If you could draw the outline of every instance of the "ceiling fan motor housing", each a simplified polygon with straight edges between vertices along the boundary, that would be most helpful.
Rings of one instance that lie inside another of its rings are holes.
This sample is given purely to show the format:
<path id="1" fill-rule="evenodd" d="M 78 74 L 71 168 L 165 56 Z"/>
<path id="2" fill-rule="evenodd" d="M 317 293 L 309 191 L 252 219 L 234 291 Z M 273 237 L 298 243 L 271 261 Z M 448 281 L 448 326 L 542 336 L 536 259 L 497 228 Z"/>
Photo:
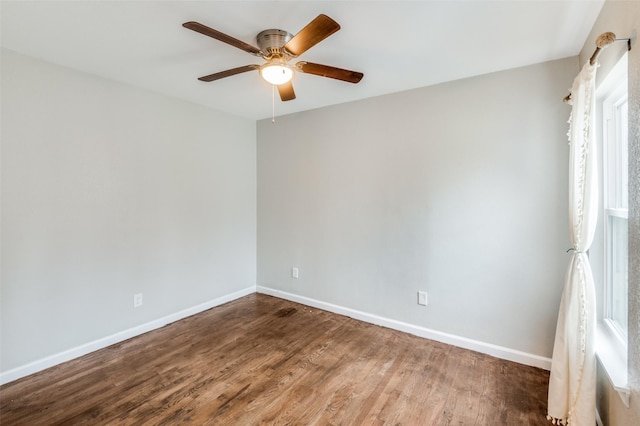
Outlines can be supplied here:
<path id="1" fill-rule="evenodd" d="M 256 37 L 258 46 L 267 58 L 282 56 L 285 54 L 283 47 L 293 36 L 293 35 L 286 31 L 278 29 L 268 29 L 260 32 Z"/>

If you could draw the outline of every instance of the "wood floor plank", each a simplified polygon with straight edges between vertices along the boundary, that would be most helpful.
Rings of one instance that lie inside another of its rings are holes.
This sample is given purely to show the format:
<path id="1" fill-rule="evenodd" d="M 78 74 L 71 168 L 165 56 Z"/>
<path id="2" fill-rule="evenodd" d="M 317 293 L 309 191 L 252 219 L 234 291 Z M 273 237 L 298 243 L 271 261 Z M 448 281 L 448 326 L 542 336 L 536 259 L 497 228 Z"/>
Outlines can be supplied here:
<path id="1" fill-rule="evenodd" d="M 495 424 L 546 425 L 546 398 L 548 372 L 365 323 L 346 317 L 269 296 L 253 294 L 0 387 L 0 421 L 2 425 L 195 425 L 484 425 Z"/>

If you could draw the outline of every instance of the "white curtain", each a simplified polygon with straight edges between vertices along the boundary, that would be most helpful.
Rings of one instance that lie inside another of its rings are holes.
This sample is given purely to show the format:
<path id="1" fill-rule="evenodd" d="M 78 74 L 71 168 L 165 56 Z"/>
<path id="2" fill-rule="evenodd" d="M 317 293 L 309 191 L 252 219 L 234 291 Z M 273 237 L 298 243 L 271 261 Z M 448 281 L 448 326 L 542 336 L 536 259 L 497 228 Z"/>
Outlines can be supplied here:
<path id="1" fill-rule="evenodd" d="M 555 424 L 568 424 L 580 426 L 595 426 L 596 398 L 596 368 L 594 342 L 596 321 L 594 284 L 589 259 L 586 253 L 592 243 L 598 215 L 598 192 L 595 135 L 595 79 L 597 64 L 591 65 L 588 61 L 574 81 L 571 92 L 572 108 L 569 123 L 570 164 L 569 177 L 569 216 L 571 247 L 571 258 L 565 279 L 565 285 L 561 301 L 554 345 L 548 397 L 548 418 Z"/>

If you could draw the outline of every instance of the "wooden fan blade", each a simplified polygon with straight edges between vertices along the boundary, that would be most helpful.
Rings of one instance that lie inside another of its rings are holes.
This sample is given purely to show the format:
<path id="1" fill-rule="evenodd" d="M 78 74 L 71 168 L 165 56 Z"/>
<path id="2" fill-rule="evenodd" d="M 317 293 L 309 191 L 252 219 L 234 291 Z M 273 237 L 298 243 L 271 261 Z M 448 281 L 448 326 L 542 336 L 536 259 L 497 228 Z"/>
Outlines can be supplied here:
<path id="1" fill-rule="evenodd" d="M 282 101 L 287 101 L 295 99 L 296 97 L 293 87 L 292 82 L 290 81 L 288 82 L 277 86 L 280 97 Z"/>
<path id="2" fill-rule="evenodd" d="M 324 14 L 320 14 L 285 44 L 284 49 L 293 56 L 295 57 L 300 55 L 315 45 L 340 29 L 340 25 L 332 19 Z"/>
<path id="3" fill-rule="evenodd" d="M 301 61 L 301 62 L 296 63 L 296 68 L 300 71 L 306 73 L 335 79 L 357 84 L 363 77 L 363 73 L 339 68 L 331 66 Z"/>
<path id="4" fill-rule="evenodd" d="M 259 69 L 261 67 L 258 65 L 248 65 L 223 71 L 212 74 L 198 78 L 198 80 L 208 82 L 214 81 L 223 78 L 250 71 Z"/>
<path id="5" fill-rule="evenodd" d="M 197 22 L 191 21 L 182 24 L 182 26 L 191 30 L 195 31 L 223 42 L 257 56 L 262 56 L 262 52 L 256 47 L 223 33 Z"/>

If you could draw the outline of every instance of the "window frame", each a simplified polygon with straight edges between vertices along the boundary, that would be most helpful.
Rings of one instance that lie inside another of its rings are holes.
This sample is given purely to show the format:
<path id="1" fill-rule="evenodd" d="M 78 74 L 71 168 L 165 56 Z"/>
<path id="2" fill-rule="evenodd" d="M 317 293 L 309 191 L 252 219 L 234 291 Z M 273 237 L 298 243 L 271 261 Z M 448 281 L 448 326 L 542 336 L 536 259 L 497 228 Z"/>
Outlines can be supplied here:
<path id="1" fill-rule="evenodd" d="M 605 133 L 606 101 L 620 100 L 619 90 L 622 85 L 628 99 L 628 56 L 626 52 L 605 78 L 596 91 L 596 100 L 597 116 L 596 127 L 600 127 L 597 141 L 602 158 L 601 163 L 602 171 L 600 181 L 603 195 L 601 199 L 600 211 L 601 219 L 598 226 L 602 226 L 600 236 L 594 241 L 592 263 L 596 263 L 601 273 L 594 277 L 599 284 L 599 290 L 597 295 L 598 303 L 602 308 L 599 312 L 596 333 L 596 355 L 612 386 L 616 390 L 625 406 L 629 408 L 630 396 L 628 369 L 628 348 L 627 339 L 616 324 L 608 318 L 611 313 L 610 307 L 611 299 L 609 292 L 608 277 L 611 261 L 608 257 L 611 249 L 606 247 L 609 240 L 608 222 L 611 217 L 626 217 L 628 231 L 628 205 L 625 211 L 617 206 L 608 208 L 607 199 L 610 195 L 610 190 L 607 186 L 605 165 L 608 160 Z M 628 144 L 627 146 L 627 183 L 628 181 Z M 627 145 L 628 143 L 628 114 L 627 116 Z M 626 314 L 628 319 L 628 292 Z M 626 253 L 628 263 L 628 243 Z M 629 284 L 627 275 L 627 289 Z"/>
<path id="2" fill-rule="evenodd" d="M 612 333 L 620 341 L 626 351 L 628 340 L 628 323 L 623 325 L 615 319 L 614 306 L 614 287 L 613 278 L 615 265 L 614 254 L 613 226 L 612 221 L 616 219 L 624 219 L 627 225 L 627 237 L 628 235 L 628 134 L 624 137 L 620 131 L 628 131 L 628 115 L 622 122 L 619 110 L 621 105 L 627 105 L 628 114 L 628 88 L 626 72 L 611 76 L 611 88 L 607 88 L 606 93 L 601 102 L 602 114 L 602 148 L 603 156 L 602 163 L 603 197 L 604 259 L 603 300 L 603 320 Z M 627 312 L 625 316 L 628 318 L 628 291 L 625 296 Z M 626 61 L 622 58 L 620 66 L 626 70 Z M 627 194 L 620 195 L 621 187 L 626 188 Z M 624 255 L 627 257 L 627 271 L 628 269 L 628 245 Z M 627 129 L 621 129 L 626 122 Z M 625 161 L 625 166 L 621 165 L 621 161 Z M 621 154 L 621 147 L 625 153 Z"/>

